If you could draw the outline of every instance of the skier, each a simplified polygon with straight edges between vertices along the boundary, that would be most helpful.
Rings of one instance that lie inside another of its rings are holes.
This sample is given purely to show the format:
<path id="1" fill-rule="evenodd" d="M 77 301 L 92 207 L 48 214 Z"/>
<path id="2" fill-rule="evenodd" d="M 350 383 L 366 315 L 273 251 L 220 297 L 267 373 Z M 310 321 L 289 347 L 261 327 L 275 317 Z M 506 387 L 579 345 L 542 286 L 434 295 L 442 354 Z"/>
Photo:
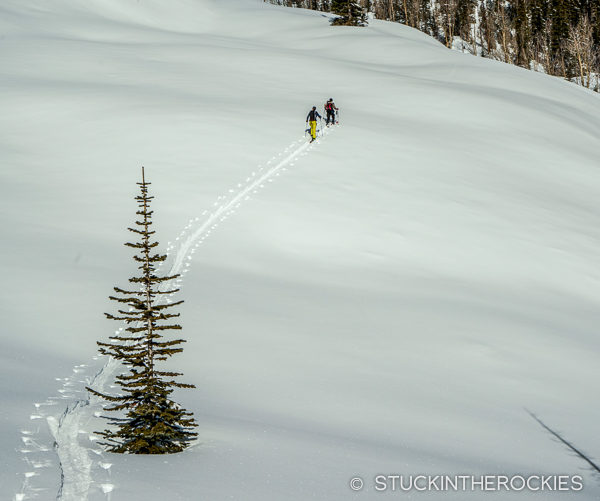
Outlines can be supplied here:
<path id="1" fill-rule="evenodd" d="M 313 142 L 316 138 L 317 118 L 321 119 L 322 118 L 316 110 L 316 106 L 313 106 L 309 112 L 306 119 L 307 125 L 310 121 L 310 125 L 311 141 L 309 142 Z"/>
<path id="2" fill-rule="evenodd" d="M 324 108 L 327 115 L 326 124 L 328 126 L 329 126 L 331 120 L 332 125 L 336 123 L 336 112 L 338 109 L 335 105 L 333 101 L 333 98 L 331 98 L 325 103 Z"/>

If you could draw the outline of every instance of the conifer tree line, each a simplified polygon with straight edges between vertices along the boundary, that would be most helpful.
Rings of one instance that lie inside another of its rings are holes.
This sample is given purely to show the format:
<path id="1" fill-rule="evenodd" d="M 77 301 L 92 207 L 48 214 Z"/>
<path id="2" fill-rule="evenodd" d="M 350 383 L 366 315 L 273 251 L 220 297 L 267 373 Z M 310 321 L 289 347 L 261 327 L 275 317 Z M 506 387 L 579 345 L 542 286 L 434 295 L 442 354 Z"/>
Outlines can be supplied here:
<path id="1" fill-rule="evenodd" d="M 600 0 L 355 0 L 264 0 L 275 4 L 337 13 L 334 8 L 339 3 L 358 3 L 364 12 L 371 12 L 376 18 L 405 24 L 433 36 L 448 47 L 454 47 L 478 56 L 486 57 L 564 78 L 600 92 Z"/>
<path id="2" fill-rule="evenodd" d="M 365 26 L 367 23 L 367 19 L 366 12 L 362 5 L 356 0 L 330 0 L 330 11 L 340 16 L 334 20 L 332 24 L 335 25 L 344 25 Z"/>
<path id="3" fill-rule="evenodd" d="M 336 13 L 340 17 L 334 20 L 332 24 L 337 25 L 347 25 L 364 26 L 367 22 L 367 12 L 370 10 L 364 6 L 371 3 L 362 0 L 264 0 L 265 2 L 290 7 L 304 8 L 314 10 Z"/>
<path id="4" fill-rule="evenodd" d="M 167 339 L 163 333 L 172 330 L 180 330 L 181 326 L 171 320 L 181 315 L 170 310 L 184 302 L 159 301 L 159 297 L 166 297 L 180 291 L 167 285 L 180 275 L 162 276 L 158 274 L 157 265 L 165 261 L 167 256 L 155 252 L 158 242 L 152 240 L 155 231 L 151 230 L 153 211 L 149 209 L 153 197 L 149 195 L 147 182 L 142 167 L 142 183 L 137 183 L 140 187 L 140 194 L 134 198 L 138 204 L 137 217 L 134 228 L 127 229 L 139 238 L 136 242 L 124 244 L 137 252 L 132 258 L 138 264 L 139 274 L 129 279 L 132 291 L 114 287 L 115 295 L 108 298 L 120 304 L 117 315 L 105 313 L 106 318 L 126 323 L 125 335 L 116 334 L 110 337 L 109 342 L 98 342 L 99 352 L 114 358 L 123 364 L 124 372 L 115 378 L 120 393 L 111 396 L 88 387 L 88 391 L 108 402 L 105 411 L 117 412 L 118 416 L 107 418 L 111 428 L 97 433 L 105 440 L 101 443 L 109 452 L 139 454 L 159 454 L 180 452 L 185 449 L 198 434 L 192 430 L 197 426 L 191 414 L 170 398 L 175 388 L 195 388 L 190 384 L 181 383 L 173 380 L 182 373 L 159 369 L 159 364 L 175 354 L 182 352 L 183 339 Z"/>

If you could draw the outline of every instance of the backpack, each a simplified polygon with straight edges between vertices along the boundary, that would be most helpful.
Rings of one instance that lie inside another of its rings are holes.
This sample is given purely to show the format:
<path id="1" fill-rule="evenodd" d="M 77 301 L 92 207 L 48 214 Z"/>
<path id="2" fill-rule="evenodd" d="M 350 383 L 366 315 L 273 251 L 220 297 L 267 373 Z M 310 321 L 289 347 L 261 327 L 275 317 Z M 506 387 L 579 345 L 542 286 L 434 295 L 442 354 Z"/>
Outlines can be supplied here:
<path id="1" fill-rule="evenodd" d="M 327 111 L 331 111 L 333 108 L 333 103 L 329 102 L 327 102 L 325 106 L 325 108 Z"/>

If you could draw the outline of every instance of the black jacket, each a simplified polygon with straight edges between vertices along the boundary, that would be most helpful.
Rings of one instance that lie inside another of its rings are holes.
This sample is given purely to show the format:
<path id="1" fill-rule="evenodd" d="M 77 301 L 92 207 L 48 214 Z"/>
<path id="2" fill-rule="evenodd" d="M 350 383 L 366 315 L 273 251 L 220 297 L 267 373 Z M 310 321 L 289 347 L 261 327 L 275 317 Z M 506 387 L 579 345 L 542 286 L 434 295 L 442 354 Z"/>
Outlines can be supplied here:
<path id="1" fill-rule="evenodd" d="M 316 121 L 318 117 L 319 118 L 322 118 L 316 110 L 310 110 L 307 116 L 307 121 Z"/>

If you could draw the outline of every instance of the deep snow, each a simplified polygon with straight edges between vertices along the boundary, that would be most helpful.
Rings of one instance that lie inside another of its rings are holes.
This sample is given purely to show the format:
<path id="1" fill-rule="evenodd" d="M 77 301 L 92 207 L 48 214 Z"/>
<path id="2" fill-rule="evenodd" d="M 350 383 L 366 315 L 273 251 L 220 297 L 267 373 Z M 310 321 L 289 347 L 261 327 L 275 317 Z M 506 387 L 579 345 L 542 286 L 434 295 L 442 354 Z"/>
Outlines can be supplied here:
<path id="1" fill-rule="evenodd" d="M 113 0 L 67 1 L 5 0 L 0 7 L 1 166 L 2 286 L 0 481 L 5 499 L 56 499 L 62 470 L 52 443 L 76 437 L 71 461 L 63 453 L 63 500 L 375 499 L 401 495 L 374 493 L 370 479 L 376 474 L 582 473 L 586 489 L 576 494 L 495 493 L 492 499 L 598 499 L 598 482 L 523 411 L 528 407 L 592 455 L 600 454 L 596 395 L 600 282 L 598 249 L 600 104 L 598 95 L 554 78 L 447 50 L 421 33 L 396 24 L 373 21 L 368 29 L 332 28 L 320 13 L 274 7 L 255 0 Z M 179 392 L 178 400 L 196 414 L 201 439 L 194 448 L 178 456 L 142 458 L 98 454 L 89 434 L 103 425 L 81 390 L 106 361 L 95 359 L 95 343 L 119 328 L 102 319 L 112 306 L 105 297 L 133 273 L 125 228 L 133 221 L 139 166 L 145 164 L 154 196 L 158 238 L 184 272 L 182 321 L 188 344 L 176 363 L 198 390 Z M 304 145 L 304 120 L 310 105 L 320 106 L 330 96 L 340 105 L 342 125 L 309 150 Z M 414 499 L 482 499 L 482 493 L 412 493 Z M 220 208 L 279 164 L 276 171 L 220 212 Z M 347 484 L 354 475 L 365 477 L 366 489 L 354 494 Z M 53 435 L 68 404 L 64 432 Z"/>

